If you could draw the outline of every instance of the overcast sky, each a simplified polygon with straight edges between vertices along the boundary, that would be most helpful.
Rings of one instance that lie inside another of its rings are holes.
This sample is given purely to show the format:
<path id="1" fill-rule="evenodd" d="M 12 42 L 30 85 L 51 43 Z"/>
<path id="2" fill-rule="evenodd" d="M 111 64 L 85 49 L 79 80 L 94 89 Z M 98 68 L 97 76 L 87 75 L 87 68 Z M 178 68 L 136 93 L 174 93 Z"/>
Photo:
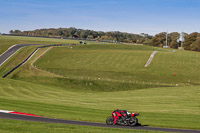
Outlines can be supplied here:
<path id="1" fill-rule="evenodd" d="M 64 27 L 62 28 L 74 27 L 84 29 L 88 29 L 100 31 L 118 31 L 132 33 L 146 33 L 154 35 L 154 34 L 165 31 L 172 32 L 176 31 L 179 32 L 183 31 L 188 33 L 195 32 L 195 31 L 200 32 L 200 0 L 0 0 L 0 33 L 8 33 L 11 29 L 27 30 L 31 30 L 43 28 L 55 28 Z"/>

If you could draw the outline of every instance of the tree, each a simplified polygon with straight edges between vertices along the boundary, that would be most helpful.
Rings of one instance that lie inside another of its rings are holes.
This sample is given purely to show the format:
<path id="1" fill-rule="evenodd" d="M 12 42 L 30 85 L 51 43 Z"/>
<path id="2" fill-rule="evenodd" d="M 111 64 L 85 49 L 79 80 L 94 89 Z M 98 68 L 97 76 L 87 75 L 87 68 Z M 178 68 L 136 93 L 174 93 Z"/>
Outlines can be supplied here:
<path id="1" fill-rule="evenodd" d="M 22 32 L 19 30 L 15 30 L 14 29 L 13 34 L 20 34 Z"/>
<path id="2" fill-rule="evenodd" d="M 191 50 L 191 46 L 193 46 L 194 47 L 195 46 L 195 43 L 194 43 L 197 40 L 197 37 L 199 33 L 196 32 L 192 33 L 185 37 L 185 42 L 184 43 L 183 46 L 185 50 Z M 194 43 L 194 44 L 193 43 Z M 193 45 L 192 44 L 193 44 Z M 194 49 L 194 48 L 193 48 Z"/>
<path id="3" fill-rule="evenodd" d="M 190 49 L 190 50 L 195 51 L 196 51 L 200 52 L 200 34 L 198 33 L 196 40 L 191 44 Z"/>
<path id="4" fill-rule="evenodd" d="M 87 38 L 90 39 L 94 39 L 93 35 L 88 35 Z"/>
<path id="5" fill-rule="evenodd" d="M 14 31 L 12 30 L 9 31 L 10 34 L 14 34 Z"/>
<path id="6" fill-rule="evenodd" d="M 180 43 L 179 42 L 180 34 L 177 32 L 173 32 L 168 35 L 168 40 L 170 48 L 174 48 L 177 49 L 178 48 Z"/>
<path id="7" fill-rule="evenodd" d="M 146 38 L 144 42 L 142 43 L 145 45 L 150 45 L 151 47 L 152 43 L 152 39 Z"/>
<path id="8" fill-rule="evenodd" d="M 156 34 L 152 39 L 152 45 L 154 46 L 163 47 L 165 45 L 166 39 L 166 32 L 161 32 L 163 33 Z"/>
<path id="9" fill-rule="evenodd" d="M 83 38 L 94 39 L 111 41 L 135 43 L 136 41 L 139 43 L 143 43 L 145 40 L 145 38 L 148 34 L 143 33 L 143 35 L 133 34 L 116 31 L 104 32 L 100 31 L 86 30 L 81 29 L 77 29 L 73 27 L 69 27 L 71 28 L 60 28 L 56 29 L 52 28 L 46 29 L 37 29 L 33 31 L 24 31 L 22 32 L 18 30 L 11 31 L 10 33 L 18 35 L 33 36 L 42 36 L 59 37 L 72 37 L 76 36 L 78 38 Z"/>

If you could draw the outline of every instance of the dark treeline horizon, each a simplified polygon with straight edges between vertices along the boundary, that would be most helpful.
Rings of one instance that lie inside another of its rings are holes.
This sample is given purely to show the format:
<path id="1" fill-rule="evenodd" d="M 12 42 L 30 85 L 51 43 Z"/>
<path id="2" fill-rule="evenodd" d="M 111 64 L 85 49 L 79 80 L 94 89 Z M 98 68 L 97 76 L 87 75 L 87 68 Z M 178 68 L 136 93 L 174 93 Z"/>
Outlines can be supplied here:
<path id="1" fill-rule="evenodd" d="M 102 40 L 107 40 L 115 42 L 119 42 L 134 43 L 143 43 L 148 37 L 148 39 L 152 39 L 152 36 L 144 33 L 138 34 L 129 33 L 116 31 L 111 31 L 107 32 L 90 30 L 86 29 L 78 29 L 74 27 L 69 27 L 71 28 L 50 28 L 46 29 L 46 28 L 27 31 L 14 30 L 10 30 L 9 33 L 12 34 L 17 35 L 32 36 L 36 36 L 55 37 L 62 37 L 73 38 L 77 38 L 92 39 L 101 41 Z"/>
<path id="2" fill-rule="evenodd" d="M 90 30 L 78 29 L 74 27 L 69 27 L 71 28 L 57 28 L 39 29 L 27 31 L 14 30 L 10 30 L 9 33 L 13 35 L 28 36 L 52 37 L 65 38 L 63 37 L 70 38 L 77 38 L 94 40 L 99 41 L 110 41 L 118 43 L 116 42 L 134 43 L 147 45 L 161 47 L 167 45 L 171 48 L 177 49 L 180 47 L 182 47 L 187 50 L 198 51 L 200 51 L 200 33 L 196 32 L 190 33 L 190 34 L 182 32 L 183 33 L 173 32 L 171 33 L 163 32 L 156 34 L 153 36 L 145 33 L 137 34 L 122 32 L 117 31 L 113 31 L 107 32 Z M 167 42 L 166 40 L 167 37 Z"/>

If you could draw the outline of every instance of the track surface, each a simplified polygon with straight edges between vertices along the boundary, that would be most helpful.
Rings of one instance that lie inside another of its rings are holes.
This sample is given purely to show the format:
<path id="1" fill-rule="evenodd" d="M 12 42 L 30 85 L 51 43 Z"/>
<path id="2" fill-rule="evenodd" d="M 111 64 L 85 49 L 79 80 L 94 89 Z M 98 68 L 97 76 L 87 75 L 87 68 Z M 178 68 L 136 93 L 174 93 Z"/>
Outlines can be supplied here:
<path id="1" fill-rule="evenodd" d="M 158 131 L 173 132 L 190 133 L 200 133 L 200 130 L 190 130 L 178 129 L 162 128 L 153 127 L 141 126 L 130 127 L 128 126 L 110 126 L 103 123 L 99 123 L 89 122 L 79 121 L 67 120 L 57 119 L 41 117 L 37 117 L 21 115 L 11 114 L 4 113 L 0 113 L 0 118 L 5 119 L 10 119 L 21 120 L 28 121 L 43 122 L 52 123 L 69 124 L 76 125 L 93 126 L 98 127 L 115 128 L 130 129 L 137 130 L 141 130 Z"/>
<path id="2" fill-rule="evenodd" d="M 70 124 L 77 125 L 94 126 L 99 127 L 116 128 L 131 129 L 138 130 L 142 130 L 157 131 L 174 132 L 191 133 L 200 133 L 200 130 L 190 130 L 180 129 L 162 128 L 153 127 L 141 126 L 132 127 L 126 126 L 111 126 L 101 123 L 88 122 L 78 121 L 66 120 L 56 119 L 41 117 L 37 117 L 21 115 L 12 114 L 2 113 L 0 111 L 0 118 L 5 119 L 9 119 L 22 120 L 29 121 L 42 122 L 53 123 Z M 42 45 L 40 44 L 18 44 L 11 47 L 0 56 L 0 66 L 7 60 L 17 51 L 21 48 L 25 46 Z"/>
<path id="3" fill-rule="evenodd" d="M 23 47 L 26 46 L 41 45 L 43 44 L 17 44 L 15 45 L 14 45 L 11 47 L 6 51 L 2 54 L 1 53 L 0 60 L 0 66 L 7 60 L 16 52 Z"/>

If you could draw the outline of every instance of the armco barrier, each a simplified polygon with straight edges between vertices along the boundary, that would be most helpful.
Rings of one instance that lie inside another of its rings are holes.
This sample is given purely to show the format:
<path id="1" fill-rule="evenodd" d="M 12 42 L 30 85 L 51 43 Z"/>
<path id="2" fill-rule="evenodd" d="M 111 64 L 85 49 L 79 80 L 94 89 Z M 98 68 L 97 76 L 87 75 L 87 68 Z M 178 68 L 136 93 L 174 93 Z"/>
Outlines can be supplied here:
<path id="1" fill-rule="evenodd" d="M 72 44 L 54 44 L 50 45 L 46 45 L 38 47 L 29 55 L 26 59 L 13 68 L 8 72 L 1 77 L 4 78 L 14 71 L 15 70 L 26 62 L 39 48 L 42 48 L 54 46 L 72 46 Z"/>

